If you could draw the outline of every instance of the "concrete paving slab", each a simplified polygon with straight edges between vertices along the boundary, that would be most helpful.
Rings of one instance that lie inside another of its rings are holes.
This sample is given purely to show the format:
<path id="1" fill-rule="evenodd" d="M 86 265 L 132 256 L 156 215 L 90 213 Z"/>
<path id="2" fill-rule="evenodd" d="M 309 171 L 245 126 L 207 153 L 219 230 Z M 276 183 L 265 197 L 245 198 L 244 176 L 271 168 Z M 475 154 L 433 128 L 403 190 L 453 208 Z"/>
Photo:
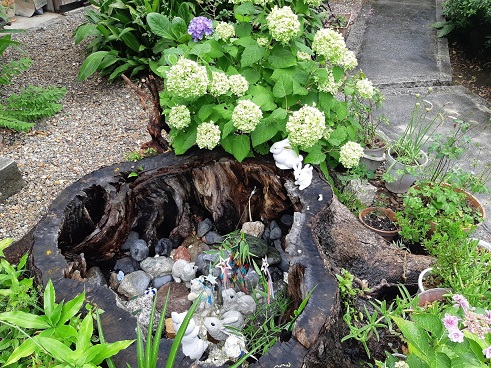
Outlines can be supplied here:
<path id="1" fill-rule="evenodd" d="M 401 84 L 408 86 L 448 85 L 451 81 L 451 71 L 445 39 L 437 39 L 435 30 L 429 25 L 436 22 L 441 13 L 441 4 L 432 0 L 403 1 L 391 0 L 376 0 L 372 2 L 366 2 L 364 7 L 370 7 L 364 13 L 369 14 L 366 18 L 365 30 L 361 44 L 357 52 L 359 66 L 372 81 L 379 86 Z"/>
<path id="2" fill-rule="evenodd" d="M 48 12 L 43 13 L 45 14 L 39 15 L 35 15 L 31 17 L 25 17 L 16 15 L 15 17 L 11 19 L 11 25 L 4 28 L 6 29 L 11 29 L 30 30 L 32 31 L 41 29 L 45 27 L 54 22 L 57 22 L 64 18 L 63 14 Z"/>
<path id="3" fill-rule="evenodd" d="M 470 172 L 480 173 L 485 166 L 491 164 L 489 152 L 491 152 L 491 106 L 484 100 L 473 94 L 463 86 L 445 86 L 441 87 L 433 87 L 433 91 L 426 98 L 434 104 L 433 111 L 440 111 L 446 116 L 453 116 L 463 120 L 470 121 L 474 127 L 469 131 L 469 135 L 472 139 L 472 143 L 456 165 L 465 171 Z M 411 116 L 416 99 L 414 94 L 419 93 L 423 95 L 427 92 L 427 88 L 385 88 L 381 90 L 386 97 L 384 112 L 391 125 L 379 127 L 391 139 L 396 139 L 404 130 Z M 477 237 L 487 241 L 491 241 L 491 196 L 487 194 L 477 194 L 488 215 L 486 220 L 476 233 Z M 451 119 L 447 119 L 445 124 L 440 127 L 436 133 L 446 135 L 452 131 Z M 486 185 L 491 189 L 491 178 L 487 179 Z"/>
<path id="4" fill-rule="evenodd" d="M 7 158 L 0 157 L 0 202 L 1 202 L 12 195 L 16 193 L 21 189 L 24 184 L 24 181 L 15 161 Z"/>

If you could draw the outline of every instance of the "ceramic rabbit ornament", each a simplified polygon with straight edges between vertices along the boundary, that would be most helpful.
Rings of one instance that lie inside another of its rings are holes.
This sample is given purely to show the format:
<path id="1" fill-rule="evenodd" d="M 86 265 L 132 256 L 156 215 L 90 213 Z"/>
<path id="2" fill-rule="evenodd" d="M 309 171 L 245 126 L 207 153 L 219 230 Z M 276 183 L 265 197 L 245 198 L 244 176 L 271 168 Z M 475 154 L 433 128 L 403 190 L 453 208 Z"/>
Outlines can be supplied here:
<path id="1" fill-rule="evenodd" d="M 313 176 L 313 167 L 309 164 L 305 165 L 302 169 L 302 165 L 303 164 L 299 163 L 294 168 L 294 174 L 295 180 L 294 184 L 299 186 L 299 190 L 303 190 L 309 186 L 311 184 Z"/>
<path id="2" fill-rule="evenodd" d="M 299 163 L 302 163 L 303 157 L 296 152 L 296 151 L 292 149 L 288 138 L 285 139 L 275 143 L 271 146 L 270 151 L 273 155 L 274 160 L 277 167 L 283 170 L 292 169 Z"/>
<path id="3" fill-rule="evenodd" d="M 203 340 L 198 336 L 199 332 L 199 326 L 197 326 L 193 318 L 191 318 L 181 342 L 184 355 L 188 356 L 190 359 L 195 360 L 200 358 L 208 346 L 208 341 Z M 172 312 L 171 317 L 173 321 L 175 330 L 177 331 L 181 325 L 187 312 L 180 313 Z"/>

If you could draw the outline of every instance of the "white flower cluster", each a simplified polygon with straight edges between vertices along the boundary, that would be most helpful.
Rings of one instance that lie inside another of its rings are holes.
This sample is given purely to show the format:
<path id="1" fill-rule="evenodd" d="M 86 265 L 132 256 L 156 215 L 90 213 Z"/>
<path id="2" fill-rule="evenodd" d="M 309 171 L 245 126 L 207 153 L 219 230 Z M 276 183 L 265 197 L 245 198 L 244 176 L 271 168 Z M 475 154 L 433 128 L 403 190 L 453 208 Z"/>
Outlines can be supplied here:
<path id="1" fill-rule="evenodd" d="M 318 142 L 317 141 L 323 137 L 326 128 L 325 123 L 325 117 L 324 113 L 314 107 L 305 105 L 290 116 L 286 124 L 286 130 L 288 134 L 289 141 L 293 144 L 301 148 L 306 149 L 311 147 Z"/>
<path id="2" fill-rule="evenodd" d="M 249 100 L 241 100 L 234 109 L 232 115 L 232 121 L 234 126 L 239 130 L 245 133 L 249 133 L 255 130 L 256 127 L 262 118 L 263 115 L 260 107 L 253 102 Z"/>
<path id="3" fill-rule="evenodd" d="M 312 46 L 312 48 L 317 54 L 322 55 L 333 64 L 336 65 L 342 66 L 346 69 L 353 69 L 358 64 L 354 53 L 347 49 L 343 36 L 334 30 L 329 28 L 323 28 L 316 32 Z"/>
<path id="4" fill-rule="evenodd" d="M 219 126 L 215 125 L 213 121 L 208 122 L 204 122 L 199 125 L 198 124 L 196 142 L 200 149 L 205 148 L 211 150 L 217 146 L 220 140 L 221 132 Z"/>
<path id="5" fill-rule="evenodd" d="M 230 89 L 232 93 L 239 97 L 244 95 L 247 91 L 249 87 L 249 83 L 248 82 L 243 76 L 239 74 L 235 74 L 228 77 Z"/>
<path id="6" fill-rule="evenodd" d="M 258 37 L 256 41 L 257 41 L 258 45 L 262 47 L 265 47 L 269 45 L 269 39 L 264 37 Z"/>
<path id="7" fill-rule="evenodd" d="M 363 156 L 363 149 L 360 144 L 355 142 L 349 141 L 343 145 L 340 149 L 340 157 L 339 162 L 346 168 L 352 168 L 358 166 L 360 158 Z"/>
<path id="8" fill-rule="evenodd" d="M 210 94 L 216 97 L 219 96 L 226 94 L 230 89 L 230 84 L 228 76 L 225 74 L 226 73 L 213 71 L 212 74 L 212 79 L 210 84 L 209 89 Z"/>
<path id="9" fill-rule="evenodd" d="M 183 105 L 178 105 L 173 107 L 172 107 L 168 116 L 167 122 L 170 127 L 182 130 L 189 126 L 191 122 L 190 113 L 189 109 Z"/>
<path id="10" fill-rule="evenodd" d="M 275 6 L 271 12 L 267 17 L 267 21 L 270 32 L 273 38 L 278 41 L 284 44 L 288 43 L 292 39 L 298 34 L 300 27 L 300 23 L 296 14 L 294 14 L 290 7 L 286 6 L 281 8 Z"/>
<path id="11" fill-rule="evenodd" d="M 170 69 L 166 74 L 167 81 L 166 86 L 168 92 L 182 98 L 192 98 L 201 96 L 205 94 L 209 83 L 208 73 L 207 75 L 206 67 L 200 66 L 194 61 L 184 58 L 180 58 L 178 62 L 170 68 Z"/>
<path id="12" fill-rule="evenodd" d="M 233 25 L 225 22 L 220 22 L 216 25 L 215 29 L 215 33 L 219 39 L 221 39 L 225 41 L 227 41 L 232 37 L 235 35 L 235 30 Z"/>
<path id="13" fill-rule="evenodd" d="M 336 82 L 333 74 L 331 69 L 327 68 L 329 69 L 326 69 L 328 74 L 328 78 L 325 80 L 321 82 L 315 78 L 316 81 L 318 86 L 319 91 L 330 93 L 334 95 L 336 95 L 338 92 L 343 83 L 343 79 L 342 78 L 338 81 Z"/>
<path id="14" fill-rule="evenodd" d="M 365 78 L 356 82 L 356 89 L 360 96 L 365 99 L 369 99 L 373 97 L 375 90 L 371 81 Z"/>
<path id="15" fill-rule="evenodd" d="M 326 140 L 328 140 L 330 138 L 331 134 L 334 130 L 334 129 L 330 127 L 326 127 L 323 133 L 323 134 L 322 138 Z"/>
<path id="16" fill-rule="evenodd" d="M 297 51 L 297 58 L 300 60 L 312 60 L 312 59 L 311 55 L 306 52 L 301 51 Z"/>

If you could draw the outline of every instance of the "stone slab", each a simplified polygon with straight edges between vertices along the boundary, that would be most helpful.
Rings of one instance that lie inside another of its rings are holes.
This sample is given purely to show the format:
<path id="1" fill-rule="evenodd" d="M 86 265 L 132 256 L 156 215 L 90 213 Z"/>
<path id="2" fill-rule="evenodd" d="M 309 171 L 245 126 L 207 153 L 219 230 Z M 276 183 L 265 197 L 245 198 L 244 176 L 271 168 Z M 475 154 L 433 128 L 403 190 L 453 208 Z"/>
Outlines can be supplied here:
<path id="1" fill-rule="evenodd" d="M 0 157 L 0 202 L 1 202 L 12 195 L 16 193 L 21 189 L 24 184 L 24 181 L 15 161 L 7 158 Z"/>

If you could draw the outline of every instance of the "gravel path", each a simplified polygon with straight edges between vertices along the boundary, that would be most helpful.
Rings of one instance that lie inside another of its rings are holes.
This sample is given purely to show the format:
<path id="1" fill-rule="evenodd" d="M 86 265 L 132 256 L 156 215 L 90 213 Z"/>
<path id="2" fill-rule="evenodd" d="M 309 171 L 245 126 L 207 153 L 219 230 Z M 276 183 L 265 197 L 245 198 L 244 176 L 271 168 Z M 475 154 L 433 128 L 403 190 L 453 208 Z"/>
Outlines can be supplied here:
<path id="1" fill-rule="evenodd" d="M 76 82 L 78 70 L 84 59 L 84 45 L 74 45 L 72 34 L 76 27 L 84 21 L 83 9 L 68 14 L 60 21 L 45 28 L 20 35 L 15 35 L 15 39 L 24 43 L 23 49 L 34 61 L 33 66 L 25 73 L 15 79 L 11 86 L 7 86 L 0 91 L 0 98 L 30 84 L 46 86 L 50 85 L 65 86 L 68 91 L 63 101 L 63 110 L 55 116 L 38 123 L 30 133 L 16 133 L 0 129 L 0 134 L 4 141 L 0 143 L 0 155 L 16 161 L 26 183 L 21 191 L 0 204 L 0 239 L 8 236 L 18 240 L 31 229 L 41 218 L 54 198 L 66 187 L 86 174 L 100 167 L 123 161 L 125 153 L 137 150 L 141 144 L 150 138 L 146 130 L 147 117 L 134 93 L 122 83 L 108 84 L 106 80 L 94 76 L 85 82 Z M 19 53 L 12 50 L 6 54 L 8 60 Z"/>
<path id="2" fill-rule="evenodd" d="M 0 238 L 11 237 L 17 240 L 26 234 L 44 215 L 53 199 L 66 187 L 86 174 L 101 167 L 123 161 L 126 153 L 138 150 L 141 144 L 150 139 L 146 129 L 147 117 L 134 93 L 121 82 L 110 84 L 105 79 L 94 76 L 83 82 L 77 82 L 77 74 L 84 57 L 84 44 L 74 45 L 72 35 L 77 26 L 84 22 L 84 8 L 66 14 L 62 20 L 35 31 L 14 35 L 14 39 L 24 43 L 23 49 L 34 62 L 29 70 L 15 79 L 12 84 L 0 90 L 0 99 L 30 84 L 34 85 L 66 87 L 67 93 L 63 101 L 63 110 L 55 116 L 37 123 L 34 129 L 27 133 L 15 133 L 0 128 L 0 155 L 16 161 L 26 183 L 21 191 L 0 204 Z M 352 12 L 354 21 L 364 0 L 330 0 L 331 8 L 336 12 Z M 21 53 L 9 48 L 5 54 L 6 60 L 20 57 Z"/>

